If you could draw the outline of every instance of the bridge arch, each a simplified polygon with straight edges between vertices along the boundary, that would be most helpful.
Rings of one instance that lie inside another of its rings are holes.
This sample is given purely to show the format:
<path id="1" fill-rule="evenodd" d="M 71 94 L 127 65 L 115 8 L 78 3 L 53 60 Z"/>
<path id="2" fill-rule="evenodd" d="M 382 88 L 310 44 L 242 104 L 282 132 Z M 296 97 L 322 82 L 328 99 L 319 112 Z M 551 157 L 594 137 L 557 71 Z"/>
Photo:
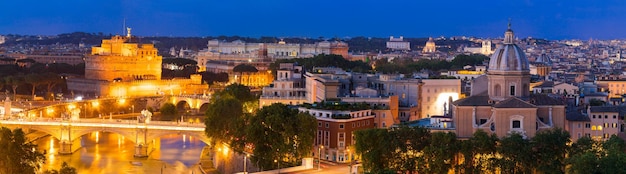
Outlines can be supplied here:
<path id="1" fill-rule="evenodd" d="M 210 145 L 210 141 L 211 139 L 205 135 L 204 131 L 200 132 L 192 131 L 179 131 L 175 132 L 167 131 L 153 131 L 147 136 L 146 141 L 149 142 L 166 135 L 178 134 L 182 134 L 192 136 L 197 138 L 203 142 L 207 145 Z"/>
<path id="2" fill-rule="evenodd" d="M 209 103 L 207 102 L 208 103 L 204 103 L 200 106 L 199 111 L 201 113 L 205 113 L 208 109 Z"/>
<path id="3" fill-rule="evenodd" d="M 176 103 L 176 108 L 179 112 L 182 111 L 186 111 L 191 109 L 192 108 L 190 102 L 188 102 L 185 100 L 181 100 Z"/>
<path id="4" fill-rule="evenodd" d="M 133 130 L 129 130 L 124 128 L 115 128 L 117 129 L 109 128 L 96 128 L 92 129 L 84 129 L 78 130 L 72 134 L 72 138 L 71 142 L 78 138 L 83 136 L 84 135 L 94 132 L 100 132 L 98 131 L 115 133 L 123 136 L 126 137 L 125 139 L 129 140 L 134 143 L 137 143 L 137 137 L 135 132 L 134 134 L 134 128 Z"/>

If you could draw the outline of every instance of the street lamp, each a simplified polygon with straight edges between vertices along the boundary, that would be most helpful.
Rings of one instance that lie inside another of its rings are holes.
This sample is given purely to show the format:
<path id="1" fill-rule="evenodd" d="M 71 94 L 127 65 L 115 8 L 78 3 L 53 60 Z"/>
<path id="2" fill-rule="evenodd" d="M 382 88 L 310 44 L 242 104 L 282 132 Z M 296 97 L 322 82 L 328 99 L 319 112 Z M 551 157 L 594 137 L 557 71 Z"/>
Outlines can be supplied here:
<path id="1" fill-rule="evenodd" d="M 278 169 L 277 173 L 280 174 L 280 164 L 278 160 L 274 160 L 274 162 L 278 164 Z"/>
<path id="2" fill-rule="evenodd" d="M 243 169 L 244 167 L 243 172 L 245 174 L 247 174 L 247 157 L 250 155 L 245 153 L 244 154 L 244 162 Z"/>
<path id="3" fill-rule="evenodd" d="M 319 147 L 318 150 L 318 156 L 319 154 L 318 163 L 318 170 L 321 170 L 321 157 L 322 157 L 321 153 L 321 149 L 325 148 L 324 147 L 323 145 Z"/>

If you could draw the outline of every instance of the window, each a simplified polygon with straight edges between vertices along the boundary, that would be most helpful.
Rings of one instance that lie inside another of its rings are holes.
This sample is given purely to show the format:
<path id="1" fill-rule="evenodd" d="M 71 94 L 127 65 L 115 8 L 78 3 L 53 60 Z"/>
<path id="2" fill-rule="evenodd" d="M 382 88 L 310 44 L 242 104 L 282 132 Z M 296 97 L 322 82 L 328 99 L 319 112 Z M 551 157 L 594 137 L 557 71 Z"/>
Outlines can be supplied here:
<path id="1" fill-rule="evenodd" d="M 592 115 L 592 118 L 595 119 L 596 117 L 596 115 Z"/>
<path id="2" fill-rule="evenodd" d="M 356 124 L 354 123 L 352 123 L 352 128 L 355 128 L 356 126 Z"/>
<path id="3" fill-rule="evenodd" d="M 501 88 L 499 84 L 496 84 L 494 87 L 494 95 L 497 96 L 501 96 Z"/>
<path id="4" fill-rule="evenodd" d="M 581 128 L 581 123 L 578 123 L 578 128 Z"/>
<path id="5" fill-rule="evenodd" d="M 370 121 L 368 119 L 366 122 L 366 125 L 370 125 Z"/>
<path id="6" fill-rule="evenodd" d="M 607 119 L 608 117 L 608 115 L 604 115 L 604 118 Z"/>
<path id="7" fill-rule="evenodd" d="M 329 128 L 329 123 L 325 123 L 325 127 L 328 128 Z"/>
<path id="8" fill-rule="evenodd" d="M 318 122 L 318 127 L 322 127 L 322 123 L 320 122 Z"/>
<path id="9" fill-rule="evenodd" d="M 597 128 L 594 124 L 594 126 L 591 126 L 591 130 L 597 130 Z"/>
<path id="10" fill-rule="evenodd" d="M 586 123 L 585 126 L 585 128 L 590 128 L 590 126 L 591 128 L 590 123 Z"/>
<path id="11" fill-rule="evenodd" d="M 616 115 L 613 115 L 613 119 L 616 119 Z"/>
<path id="12" fill-rule="evenodd" d="M 485 124 L 487 121 L 487 119 L 480 119 L 479 121 L 480 125 Z"/>
<path id="13" fill-rule="evenodd" d="M 510 94 L 511 96 L 515 96 L 515 86 L 510 86 Z"/>
<path id="14" fill-rule="evenodd" d="M 339 127 L 341 129 L 345 128 L 344 127 L 344 124 L 340 124 Z"/>
<path id="15" fill-rule="evenodd" d="M 384 113 L 382 113 L 382 118 L 385 118 L 386 116 L 386 114 Z"/>
<path id="16" fill-rule="evenodd" d="M 512 121 L 512 128 L 515 128 L 513 129 L 517 128 L 521 128 L 521 121 L 517 120 L 513 120 L 515 121 Z"/>
<path id="17" fill-rule="evenodd" d="M 382 122 L 382 127 L 385 128 L 386 128 L 386 123 L 384 122 Z"/>

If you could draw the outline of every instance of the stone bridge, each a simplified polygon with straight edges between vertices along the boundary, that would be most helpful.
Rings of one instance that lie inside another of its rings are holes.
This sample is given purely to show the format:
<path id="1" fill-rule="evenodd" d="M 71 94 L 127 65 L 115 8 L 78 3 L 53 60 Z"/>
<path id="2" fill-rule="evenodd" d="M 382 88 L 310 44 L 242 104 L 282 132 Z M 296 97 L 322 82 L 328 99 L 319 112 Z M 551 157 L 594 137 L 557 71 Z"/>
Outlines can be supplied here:
<path id="1" fill-rule="evenodd" d="M 59 119 L 39 118 L 26 120 L 20 119 L 0 120 L 0 126 L 7 127 L 13 129 L 18 128 L 35 130 L 47 133 L 60 141 L 59 154 L 70 154 L 81 148 L 80 137 L 91 132 L 101 131 L 117 133 L 125 137 L 135 143 L 135 157 L 147 157 L 149 153 L 153 150 L 153 141 L 161 136 L 169 134 L 182 134 L 197 137 L 209 146 L 209 138 L 204 134 L 205 124 L 177 122 L 151 121 L 148 123 L 140 123 L 136 120 L 95 119 L 83 119 L 71 121 Z"/>

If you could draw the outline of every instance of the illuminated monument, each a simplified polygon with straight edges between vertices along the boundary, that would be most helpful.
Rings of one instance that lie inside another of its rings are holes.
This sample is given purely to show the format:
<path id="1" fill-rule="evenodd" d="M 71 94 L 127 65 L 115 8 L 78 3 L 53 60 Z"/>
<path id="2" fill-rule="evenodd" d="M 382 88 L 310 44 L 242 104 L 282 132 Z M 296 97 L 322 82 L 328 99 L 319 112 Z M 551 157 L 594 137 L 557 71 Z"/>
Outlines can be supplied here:
<path id="1" fill-rule="evenodd" d="M 201 75 L 193 75 L 188 79 L 181 79 L 161 80 L 162 56 L 158 56 L 158 51 L 153 44 L 141 44 L 137 42 L 137 38 L 131 36 L 130 28 L 127 28 L 128 32 L 125 37 L 117 35 L 109 39 L 104 39 L 101 45 L 92 47 L 92 53 L 86 56 L 85 61 L 85 78 L 77 78 L 67 79 L 68 89 L 74 93 L 87 95 L 120 97 L 127 96 L 142 96 L 162 94 L 174 95 L 187 94 L 203 94 L 206 86 L 201 85 Z"/>
<path id="2" fill-rule="evenodd" d="M 92 47 L 92 53 L 85 60 L 85 78 L 111 81 L 118 80 L 160 80 L 161 74 L 161 70 L 162 56 L 157 55 L 158 51 L 153 44 L 139 44 L 135 42 L 135 38 L 131 37 L 130 32 L 130 28 L 128 28 L 128 33 L 126 37 L 118 36 L 114 36 L 110 39 L 103 40 L 100 47 L 96 46 Z"/>

